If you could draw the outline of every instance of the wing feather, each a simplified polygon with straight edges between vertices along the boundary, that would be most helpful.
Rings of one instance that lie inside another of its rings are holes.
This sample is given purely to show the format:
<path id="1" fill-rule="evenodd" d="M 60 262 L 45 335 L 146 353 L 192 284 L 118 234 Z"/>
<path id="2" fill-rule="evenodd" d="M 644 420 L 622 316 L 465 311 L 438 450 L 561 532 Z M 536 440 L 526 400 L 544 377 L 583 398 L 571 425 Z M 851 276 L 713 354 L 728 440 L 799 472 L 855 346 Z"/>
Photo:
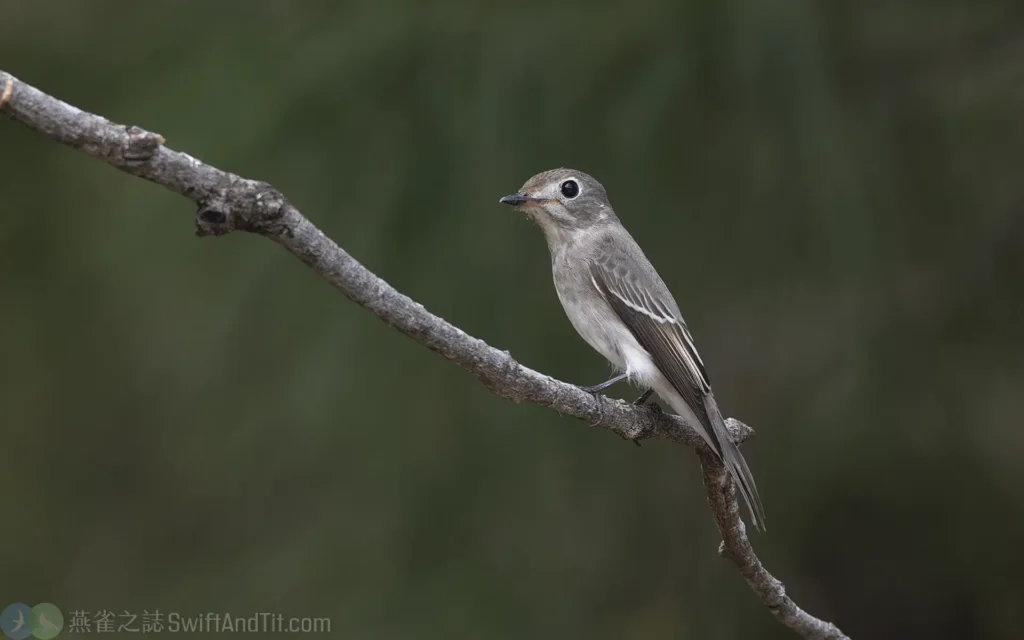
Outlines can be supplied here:
<path id="1" fill-rule="evenodd" d="M 702 423 L 705 439 L 722 459 L 736 480 L 739 489 L 749 507 L 754 525 L 764 527 L 764 511 L 752 474 L 735 443 L 731 440 L 710 388 L 710 383 L 703 363 L 697 352 L 691 335 L 671 295 L 657 274 L 647 271 L 628 254 L 618 253 L 614 260 L 607 256 L 590 262 L 591 280 L 644 349 L 649 353 L 660 371 Z"/>
<path id="2" fill-rule="evenodd" d="M 676 307 L 675 302 L 641 286 L 627 269 L 610 268 L 606 262 L 591 262 L 591 275 L 593 283 L 609 301 L 616 312 L 641 343 L 649 352 L 677 390 L 688 398 L 710 392 L 710 381 L 686 324 L 678 313 L 673 311 Z"/>

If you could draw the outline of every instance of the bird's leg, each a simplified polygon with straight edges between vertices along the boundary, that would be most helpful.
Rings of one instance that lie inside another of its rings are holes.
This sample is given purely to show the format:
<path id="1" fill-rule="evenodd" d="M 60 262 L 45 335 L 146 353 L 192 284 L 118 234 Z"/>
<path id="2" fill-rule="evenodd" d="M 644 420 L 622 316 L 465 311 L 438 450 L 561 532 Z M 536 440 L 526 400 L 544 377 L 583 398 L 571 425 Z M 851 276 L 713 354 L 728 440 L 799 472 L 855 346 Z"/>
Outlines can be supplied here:
<path id="1" fill-rule="evenodd" d="M 597 385 L 589 386 L 578 385 L 581 389 L 595 395 L 627 377 L 628 374 L 623 373 Z"/>
<path id="2" fill-rule="evenodd" d="M 596 426 L 603 418 L 603 405 L 604 399 L 600 392 L 606 389 L 616 383 L 626 378 L 627 374 L 623 373 L 597 385 L 589 386 L 578 385 L 580 389 L 589 393 L 593 396 L 598 405 L 599 414 L 597 420 L 590 426 Z"/>
<path id="3" fill-rule="evenodd" d="M 653 393 L 653 388 L 649 388 L 640 396 L 635 400 L 633 401 L 633 405 L 640 406 L 644 405 Z"/>
<path id="4" fill-rule="evenodd" d="M 635 406 L 643 406 L 654 392 L 654 388 L 649 388 L 631 404 Z M 651 405 L 652 409 L 659 412 L 661 411 L 660 407 L 656 404 Z M 636 446 L 640 447 L 641 445 L 640 441 L 636 439 L 632 439 L 632 441 Z"/>
<path id="5" fill-rule="evenodd" d="M 597 426 L 603 419 L 604 402 L 604 398 L 601 394 L 597 393 L 592 393 L 598 408 L 598 416 L 596 420 L 592 423 L 590 423 L 590 426 Z"/>
<path id="6" fill-rule="evenodd" d="M 597 421 L 590 426 L 595 426 L 600 422 L 603 417 L 603 397 L 600 392 L 628 377 L 628 373 L 622 373 L 600 384 L 591 386 L 585 386 L 579 385 L 579 388 L 592 394 L 598 404 L 599 414 Z M 652 394 L 654 389 L 649 389 L 632 404 L 638 406 L 643 405 Z M 641 446 L 639 441 L 635 439 L 630 440 L 637 446 Z M 624 436 L 621 436 L 625 439 L 629 439 Z"/>

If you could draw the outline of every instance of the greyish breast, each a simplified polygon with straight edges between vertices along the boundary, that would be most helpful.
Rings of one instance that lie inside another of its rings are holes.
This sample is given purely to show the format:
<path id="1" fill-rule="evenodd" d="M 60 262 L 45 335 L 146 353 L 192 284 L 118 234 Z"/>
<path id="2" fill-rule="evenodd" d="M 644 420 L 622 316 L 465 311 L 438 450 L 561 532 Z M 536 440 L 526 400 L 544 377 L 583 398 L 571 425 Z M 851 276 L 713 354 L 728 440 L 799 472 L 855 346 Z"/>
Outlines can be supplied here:
<path id="1" fill-rule="evenodd" d="M 591 281 L 589 270 L 585 267 L 562 261 L 556 261 L 553 265 L 553 275 L 557 295 L 572 325 L 584 340 L 607 359 L 620 368 L 624 366 L 624 361 L 617 347 L 621 340 L 619 334 L 625 327 Z"/>

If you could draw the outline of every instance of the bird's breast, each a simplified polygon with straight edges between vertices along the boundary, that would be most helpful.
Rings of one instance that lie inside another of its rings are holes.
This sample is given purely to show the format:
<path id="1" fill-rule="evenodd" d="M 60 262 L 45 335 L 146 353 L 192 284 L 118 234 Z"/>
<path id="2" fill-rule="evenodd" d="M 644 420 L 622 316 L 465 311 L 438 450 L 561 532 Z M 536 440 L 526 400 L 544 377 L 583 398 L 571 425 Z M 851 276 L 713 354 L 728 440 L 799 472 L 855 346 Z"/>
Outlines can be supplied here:
<path id="1" fill-rule="evenodd" d="M 618 369 L 629 373 L 630 377 L 641 383 L 647 381 L 656 371 L 649 355 L 640 345 L 596 287 L 586 263 L 555 259 L 553 263 L 553 275 L 557 295 L 572 325 L 583 339 Z"/>

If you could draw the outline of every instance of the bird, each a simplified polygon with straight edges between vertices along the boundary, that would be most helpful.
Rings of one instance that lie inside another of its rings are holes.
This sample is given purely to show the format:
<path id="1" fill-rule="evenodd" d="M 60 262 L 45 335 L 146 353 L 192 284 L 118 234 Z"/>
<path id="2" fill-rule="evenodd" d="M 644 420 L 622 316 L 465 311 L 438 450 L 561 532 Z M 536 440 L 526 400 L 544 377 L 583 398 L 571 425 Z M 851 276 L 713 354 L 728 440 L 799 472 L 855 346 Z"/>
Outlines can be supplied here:
<path id="1" fill-rule="evenodd" d="M 62 627 L 55 623 L 49 620 L 45 615 L 45 613 L 40 613 L 38 618 L 41 626 L 46 629 L 51 630 L 58 630 Z"/>
<path id="2" fill-rule="evenodd" d="M 709 377 L 690 332 L 669 289 L 633 237 L 620 222 L 601 183 L 583 171 L 561 168 L 538 173 L 523 184 L 519 191 L 498 200 L 521 211 L 541 229 L 549 248 L 555 291 L 573 327 L 588 344 L 609 361 L 620 374 L 601 384 L 581 387 L 595 394 L 624 379 L 647 390 L 640 403 L 652 390 L 694 429 L 728 469 L 749 509 L 753 526 L 764 531 L 764 509 L 750 468 L 730 436 L 711 389 Z"/>
<path id="3" fill-rule="evenodd" d="M 13 633 L 19 631 L 25 624 L 24 612 L 20 610 L 18 612 L 18 617 L 15 621 L 14 625 L 10 632 Z"/>

